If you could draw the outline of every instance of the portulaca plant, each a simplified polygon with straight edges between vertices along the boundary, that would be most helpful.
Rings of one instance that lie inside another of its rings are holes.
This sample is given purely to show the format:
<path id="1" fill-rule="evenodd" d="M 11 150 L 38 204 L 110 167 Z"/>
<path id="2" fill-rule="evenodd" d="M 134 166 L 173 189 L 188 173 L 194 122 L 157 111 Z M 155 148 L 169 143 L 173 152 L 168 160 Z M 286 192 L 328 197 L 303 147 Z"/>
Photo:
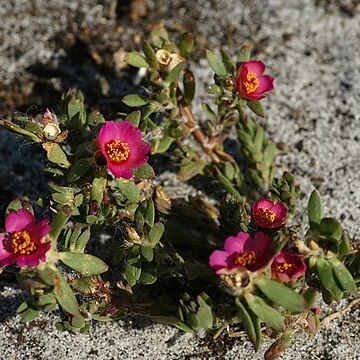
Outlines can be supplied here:
<path id="1" fill-rule="evenodd" d="M 257 351 L 264 335 L 277 339 L 265 354 L 265 359 L 276 359 L 288 344 L 292 335 L 305 329 L 315 333 L 319 326 L 319 304 L 314 302 L 318 293 L 327 305 L 357 291 L 360 271 L 360 256 L 358 250 L 352 248 L 348 234 L 338 220 L 325 216 L 319 193 L 315 189 L 308 201 L 308 224 L 294 224 L 292 218 L 301 189 L 290 172 L 279 173 L 274 166 L 276 149 L 257 119 L 265 115 L 261 100 L 274 89 L 274 78 L 265 74 L 265 64 L 260 60 L 251 59 L 251 49 L 246 44 L 241 48 L 236 62 L 226 53 L 207 52 L 207 58 L 214 73 L 214 82 L 209 87 L 209 102 L 202 105 L 206 122 L 198 122 L 192 111 L 196 81 L 187 61 L 193 49 L 194 39 L 189 33 L 181 34 L 177 42 L 172 41 L 163 27 L 152 31 L 150 42 L 144 42 L 143 53 L 128 53 L 126 60 L 129 66 L 145 69 L 147 85 L 139 94 L 128 94 L 122 100 L 129 110 L 106 119 L 97 111 L 87 112 L 82 93 L 72 89 L 62 97 L 60 111 L 48 109 L 34 118 L 17 114 L 11 121 L 1 120 L 0 125 L 42 147 L 49 161 L 44 169 L 50 176 L 49 193 L 29 203 L 20 198 L 10 202 L 5 215 L 5 228 L 0 235 L 0 271 L 15 273 L 17 281 L 30 295 L 18 308 L 25 321 L 33 321 L 41 311 L 61 310 L 62 317 L 57 327 L 74 333 L 88 331 L 92 322 L 116 320 L 131 315 L 147 316 L 154 321 L 166 324 L 216 340 L 230 332 L 244 332 Z M 154 157 L 166 156 L 178 171 L 176 177 L 184 183 L 197 176 L 199 183 L 213 188 L 213 197 L 191 196 L 175 199 L 157 181 Z M 225 145 L 230 133 L 236 134 L 239 151 Z M 96 244 L 102 234 L 108 235 L 106 243 Z"/>

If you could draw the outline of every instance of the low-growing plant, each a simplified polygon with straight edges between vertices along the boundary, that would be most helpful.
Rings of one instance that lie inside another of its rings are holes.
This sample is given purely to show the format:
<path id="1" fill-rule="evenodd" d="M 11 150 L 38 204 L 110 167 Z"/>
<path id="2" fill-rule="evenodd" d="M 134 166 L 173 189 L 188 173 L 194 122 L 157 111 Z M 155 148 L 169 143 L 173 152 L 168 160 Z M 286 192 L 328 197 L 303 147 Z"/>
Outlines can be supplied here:
<path id="1" fill-rule="evenodd" d="M 301 189 L 290 172 L 279 173 L 274 165 L 276 146 L 267 136 L 257 117 L 265 116 L 261 101 L 273 88 L 274 78 L 266 74 L 263 61 L 251 59 L 251 48 L 247 44 L 241 47 L 236 62 L 226 53 L 207 52 L 207 59 L 214 72 L 214 82 L 208 88 L 211 102 L 201 104 L 206 121 L 198 122 L 192 111 L 196 81 L 187 61 L 195 43 L 190 33 L 181 34 L 177 42 L 172 41 L 163 26 L 152 30 L 150 41 L 144 43 L 142 53 L 128 53 L 126 59 L 130 66 L 146 69 L 147 88 L 140 93 L 126 95 L 121 101 L 130 108 L 129 113 L 118 113 L 109 121 L 97 110 L 87 113 L 82 92 L 73 89 L 63 96 L 59 113 L 49 109 L 34 118 L 17 114 L 11 121 L 1 120 L 0 125 L 42 147 L 49 161 L 44 170 L 51 175 L 48 193 L 31 204 L 16 198 L 8 205 L 5 216 L 5 230 L 0 236 L 0 265 L 3 271 L 15 273 L 18 283 L 32 295 L 17 310 L 26 321 L 33 321 L 41 311 L 61 310 L 62 320 L 56 325 L 61 331 L 82 332 L 89 330 L 92 321 L 111 321 L 134 315 L 146 316 L 154 321 L 175 326 L 184 331 L 216 337 L 227 331 L 244 331 L 257 352 L 264 335 L 277 338 L 265 355 L 266 359 L 276 359 L 289 343 L 293 334 L 305 329 L 316 332 L 319 326 L 319 309 L 315 303 L 316 294 L 321 294 L 324 302 L 329 304 L 357 291 L 360 272 L 360 253 L 351 247 L 348 234 L 337 219 L 326 217 L 319 193 L 315 189 L 310 196 L 307 209 L 309 224 L 295 224 L 291 221 Z M 184 182 L 198 176 L 197 185 L 211 192 L 212 196 L 173 197 L 161 186 L 152 165 L 161 155 L 177 169 L 177 178 Z M 237 142 L 236 146 L 229 146 L 229 137 Z M 35 214 L 48 214 L 41 220 Z"/>

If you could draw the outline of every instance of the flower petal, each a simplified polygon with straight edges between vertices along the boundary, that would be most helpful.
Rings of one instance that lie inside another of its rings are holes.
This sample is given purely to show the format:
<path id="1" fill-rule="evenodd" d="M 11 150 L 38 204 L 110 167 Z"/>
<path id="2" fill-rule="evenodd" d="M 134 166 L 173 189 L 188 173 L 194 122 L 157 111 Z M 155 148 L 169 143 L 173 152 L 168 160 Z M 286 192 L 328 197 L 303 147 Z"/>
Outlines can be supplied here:
<path id="1" fill-rule="evenodd" d="M 284 219 L 282 218 L 286 218 L 288 210 L 287 209 L 284 203 L 280 202 L 278 202 L 274 204 L 274 206 L 270 209 L 275 212 L 277 220 L 279 218 Z"/>
<path id="2" fill-rule="evenodd" d="M 259 199 L 253 206 L 253 212 L 254 212 L 259 209 L 262 208 L 272 209 L 273 205 L 274 207 L 274 202 L 268 199 Z"/>
<path id="3" fill-rule="evenodd" d="M 246 242 L 244 247 L 244 251 L 254 251 L 259 258 L 263 256 L 270 256 L 270 246 L 271 242 L 269 236 L 262 232 L 257 232 L 254 237 L 250 237 Z"/>
<path id="4" fill-rule="evenodd" d="M 210 255 L 209 262 L 209 266 L 215 269 L 215 270 L 219 270 L 227 267 L 227 263 L 226 260 L 229 255 L 227 252 L 218 250 L 216 250 Z"/>
<path id="5" fill-rule="evenodd" d="M 47 243 L 40 246 L 39 246 L 36 252 L 30 255 L 21 255 L 16 257 L 16 263 L 19 267 L 32 266 L 36 266 L 38 265 L 40 261 L 45 261 L 46 259 L 46 253 L 51 247 L 51 243 Z"/>
<path id="6" fill-rule="evenodd" d="M 13 254 L 9 252 L 5 249 L 4 245 L 4 242 L 6 238 L 6 235 L 2 233 L 0 233 L 0 261 L 12 255 Z"/>
<path id="7" fill-rule="evenodd" d="M 247 70 L 248 72 L 252 72 L 259 76 L 265 71 L 265 65 L 262 61 L 258 60 L 254 60 L 244 63 L 243 65 Z"/>
<path id="8" fill-rule="evenodd" d="M 125 162 L 121 164 L 115 164 L 111 162 L 108 162 L 108 167 L 111 173 L 116 177 L 120 177 L 126 179 L 131 179 L 133 175 L 133 171 L 127 166 Z"/>
<path id="9" fill-rule="evenodd" d="M 245 248 L 245 244 L 252 238 L 249 234 L 243 232 L 239 232 L 235 237 L 231 236 L 226 239 L 224 245 L 224 251 L 230 254 L 236 252 L 243 252 Z"/>
<path id="10" fill-rule="evenodd" d="M 254 95 L 258 95 L 266 93 L 274 89 L 274 85 L 273 84 L 274 81 L 274 77 L 268 75 L 264 75 L 259 78 L 259 86 L 254 93 Z"/>
<path id="11" fill-rule="evenodd" d="M 41 242 L 41 238 L 42 239 L 49 233 L 51 228 L 49 223 L 49 219 L 44 219 L 39 222 L 35 224 L 34 223 L 30 224 L 27 226 L 27 230 L 29 233 L 31 237 L 37 244 Z"/>
<path id="12" fill-rule="evenodd" d="M 19 209 L 18 211 L 14 212 L 10 212 L 5 221 L 5 227 L 7 232 L 14 232 L 23 230 L 24 228 L 35 220 L 33 214 L 28 211 L 29 210 L 23 209 Z"/>

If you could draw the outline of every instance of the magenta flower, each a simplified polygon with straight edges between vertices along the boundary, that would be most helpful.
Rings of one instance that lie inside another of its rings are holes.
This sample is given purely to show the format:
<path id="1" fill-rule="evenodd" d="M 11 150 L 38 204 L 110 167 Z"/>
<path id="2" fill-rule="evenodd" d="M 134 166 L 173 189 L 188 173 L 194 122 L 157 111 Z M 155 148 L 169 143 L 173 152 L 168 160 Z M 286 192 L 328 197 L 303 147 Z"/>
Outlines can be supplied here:
<path id="1" fill-rule="evenodd" d="M 267 265 L 271 257 L 270 244 L 270 238 L 265 234 L 261 232 L 256 233 L 254 237 L 252 237 L 248 234 L 240 231 L 235 237 L 231 236 L 226 239 L 224 245 L 224 251 L 216 250 L 211 254 L 209 261 L 209 265 L 216 270 L 216 274 L 222 274 L 234 270 L 247 270 L 254 272 Z"/>
<path id="2" fill-rule="evenodd" d="M 133 176 L 133 169 L 146 163 L 148 159 L 147 153 L 149 152 L 151 147 L 150 144 L 142 140 L 142 134 L 140 130 L 132 125 L 132 123 L 127 121 L 116 122 L 112 121 L 107 121 L 105 125 L 100 130 L 98 138 L 99 147 L 101 152 L 105 158 L 109 169 L 114 176 L 129 179 Z"/>
<path id="3" fill-rule="evenodd" d="M 271 266 L 272 274 L 273 278 L 274 278 L 281 282 L 291 282 L 296 280 L 304 274 L 307 268 L 302 256 L 294 252 L 290 251 L 286 251 L 284 250 L 277 256 Z"/>
<path id="4" fill-rule="evenodd" d="M 37 266 L 40 261 L 46 261 L 46 252 L 50 249 L 51 245 L 49 242 L 44 242 L 44 237 L 49 233 L 50 229 L 49 221 L 46 219 L 36 223 L 33 214 L 23 208 L 15 212 L 11 212 L 6 218 L 5 223 L 6 233 L 0 233 L 0 266 L 6 266 L 16 263 L 19 267 L 32 266 Z"/>
<path id="5" fill-rule="evenodd" d="M 262 61 L 258 60 L 253 60 L 241 64 L 236 81 L 235 87 L 238 92 L 239 96 L 249 100 L 256 101 L 264 98 L 266 93 L 274 89 L 273 85 L 274 77 L 267 75 L 262 75 L 265 70 L 265 65 Z"/>
<path id="6" fill-rule="evenodd" d="M 284 203 L 280 202 L 274 203 L 273 201 L 266 199 L 259 199 L 252 207 L 252 215 L 255 222 L 259 227 L 266 229 L 275 229 L 280 227 L 284 225 L 286 221 L 287 213 L 287 209 Z"/>

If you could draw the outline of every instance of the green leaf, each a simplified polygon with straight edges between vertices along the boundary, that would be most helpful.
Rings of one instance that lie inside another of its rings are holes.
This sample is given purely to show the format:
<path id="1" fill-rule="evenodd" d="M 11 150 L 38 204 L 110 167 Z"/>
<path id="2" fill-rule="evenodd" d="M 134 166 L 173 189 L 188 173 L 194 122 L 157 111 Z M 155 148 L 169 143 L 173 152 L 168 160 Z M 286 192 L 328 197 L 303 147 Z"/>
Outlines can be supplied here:
<path id="1" fill-rule="evenodd" d="M 299 294 L 285 285 L 279 282 L 263 277 L 257 282 L 257 286 L 266 297 L 273 302 L 279 305 L 292 312 L 301 312 L 307 309 L 308 307 L 306 300 Z"/>
<path id="2" fill-rule="evenodd" d="M 70 214 L 67 214 L 63 212 L 59 212 L 58 211 L 51 222 L 51 226 L 50 237 L 54 240 L 52 241 L 56 241 L 61 232 L 65 226 L 65 225 L 70 217 Z"/>
<path id="3" fill-rule="evenodd" d="M 197 162 L 192 162 L 192 161 L 188 163 L 182 166 L 181 166 L 180 170 L 177 174 L 177 177 L 179 180 L 186 181 L 190 179 L 199 174 L 203 174 L 203 170 L 207 163 L 199 161 Z"/>
<path id="4" fill-rule="evenodd" d="M 24 321 L 26 322 L 30 322 L 32 321 L 39 315 L 40 311 L 37 309 L 32 307 L 28 307 L 26 310 L 21 313 L 21 315 Z"/>
<path id="5" fill-rule="evenodd" d="M 155 139 L 154 140 L 152 143 L 151 155 L 152 154 L 156 154 L 163 153 L 167 151 L 171 145 L 173 143 L 174 139 L 168 136 L 163 136 L 163 137 Z"/>
<path id="6" fill-rule="evenodd" d="M 91 232 L 90 228 L 88 225 L 85 229 L 77 239 L 75 243 L 75 249 L 74 249 L 76 252 L 83 253 L 88 242 L 90 238 Z"/>
<path id="7" fill-rule="evenodd" d="M 140 283 L 148 285 L 155 283 L 157 279 L 158 273 L 158 271 L 154 263 L 147 263 L 145 265 L 144 263 L 141 272 L 141 274 L 139 280 Z"/>
<path id="8" fill-rule="evenodd" d="M 56 299 L 63 310 L 75 316 L 81 316 L 80 313 L 78 303 L 76 298 L 72 290 L 64 277 L 60 271 L 57 269 L 53 272 L 54 280 L 54 287 L 53 291 Z"/>
<path id="9" fill-rule="evenodd" d="M 182 33 L 180 37 L 179 44 L 180 55 L 186 58 L 187 57 L 189 56 L 193 49 L 194 43 L 194 37 L 191 33 L 187 32 L 186 33 Z"/>
<path id="10" fill-rule="evenodd" d="M 142 269 L 141 259 L 140 255 L 138 255 L 129 259 L 128 259 L 126 264 L 125 271 L 126 280 L 127 280 L 130 286 L 132 286 L 136 284 L 140 277 Z"/>
<path id="11" fill-rule="evenodd" d="M 163 235 L 165 228 L 163 224 L 159 222 L 157 223 L 155 223 L 150 230 L 149 234 L 149 238 L 150 246 L 155 247 L 155 246 L 160 240 Z"/>
<path id="12" fill-rule="evenodd" d="M 123 103 L 130 107 L 139 107 L 147 105 L 149 103 L 149 99 L 145 96 L 138 94 L 130 94 L 125 96 L 124 96 L 122 100 Z"/>
<path id="13" fill-rule="evenodd" d="M 241 46 L 240 51 L 238 57 L 238 62 L 246 62 L 250 60 L 251 54 L 251 46 L 247 44 L 245 44 Z"/>
<path id="14" fill-rule="evenodd" d="M 11 212 L 17 211 L 23 208 L 22 201 L 18 198 L 17 198 L 10 202 L 11 203 L 7 206 L 5 214 L 7 216 Z M 33 213 L 33 210 L 31 206 L 30 207 L 28 210 L 32 213 Z"/>
<path id="15" fill-rule="evenodd" d="M 342 236 L 341 241 L 339 245 L 339 254 L 343 255 L 347 255 L 351 254 L 352 249 L 351 244 L 350 238 L 348 232 L 345 230 L 344 229 Z"/>
<path id="16" fill-rule="evenodd" d="M 48 160 L 62 167 L 66 168 L 70 167 L 70 164 L 65 153 L 62 149 L 59 144 L 50 142 L 46 142 L 48 143 L 43 143 L 42 146 L 47 153 L 47 156 Z"/>
<path id="17" fill-rule="evenodd" d="M 85 322 L 84 318 L 80 315 L 81 316 L 74 316 L 71 321 L 71 325 L 75 328 L 80 329 L 84 327 L 85 326 Z"/>
<path id="18" fill-rule="evenodd" d="M 322 286 L 331 293 L 336 300 L 340 300 L 342 298 L 343 294 L 342 290 L 340 289 L 334 276 L 333 268 L 332 267 L 331 263 L 327 260 L 319 256 L 316 260 L 316 269 L 320 279 Z"/>
<path id="19" fill-rule="evenodd" d="M 186 62 L 181 62 L 175 66 L 170 72 L 165 79 L 165 81 L 171 83 L 177 80 L 180 74 L 184 69 L 186 64 L 184 63 Z"/>
<path id="20" fill-rule="evenodd" d="M 332 240 L 335 240 L 338 244 L 341 239 L 342 233 L 342 228 L 341 224 L 338 220 L 331 218 L 323 218 L 320 223 L 320 230 L 321 234 Z"/>
<path id="21" fill-rule="evenodd" d="M 28 308 L 28 303 L 25 301 L 21 303 L 16 310 L 17 313 L 21 313 L 22 312 Z"/>
<path id="22" fill-rule="evenodd" d="M 257 324 L 254 323 L 254 314 L 250 315 L 250 311 L 247 307 L 246 303 L 242 303 L 242 302 L 237 296 L 235 299 L 235 303 L 238 309 L 240 318 L 243 325 L 246 333 L 249 338 L 255 349 L 257 352 L 260 345 L 261 339 L 261 330 L 259 335 L 259 333 Z"/>
<path id="23" fill-rule="evenodd" d="M 204 329 L 208 329 L 212 328 L 213 324 L 213 315 L 211 307 L 205 300 L 208 296 L 204 293 L 201 294 L 196 297 L 199 307 L 195 316 L 200 328 Z"/>
<path id="24" fill-rule="evenodd" d="M 303 294 L 303 296 L 307 303 L 309 307 L 313 307 L 315 303 L 316 297 L 318 290 L 314 287 L 309 287 Z"/>
<path id="25" fill-rule="evenodd" d="M 148 63 L 146 59 L 142 56 L 136 53 L 127 53 L 125 57 L 125 62 L 130 65 L 139 68 L 144 67 L 148 67 Z"/>
<path id="26" fill-rule="evenodd" d="M 155 225 L 154 224 L 155 218 L 155 207 L 154 202 L 151 197 L 147 202 L 146 209 L 144 215 L 144 217 L 147 223 L 151 226 Z"/>
<path id="27" fill-rule="evenodd" d="M 154 26 L 151 31 L 151 39 L 152 41 L 156 47 L 161 48 L 163 44 L 163 43 L 168 41 L 168 34 L 164 26 L 160 24 L 161 25 Z"/>
<path id="28" fill-rule="evenodd" d="M 355 282 L 351 274 L 344 264 L 337 258 L 334 258 L 330 260 L 333 270 L 335 277 L 343 290 L 345 291 L 349 291 L 351 293 L 356 293 L 357 289 L 356 283 Z"/>
<path id="29" fill-rule="evenodd" d="M 88 115 L 87 120 L 87 124 L 92 127 L 97 127 L 97 126 L 102 124 L 105 123 L 105 119 L 101 112 L 97 110 L 94 110 Z"/>
<path id="30" fill-rule="evenodd" d="M 150 66 L 156 69 L 160 68 L 159 67 L 159 63 L 156 56 L 155 52 L 151 45 L 147 42 L 145 42 L 143 46 L 143 51 Z"/>
<path id="31" fill-rule="evenodd" d="M 245 295 L 245 299 L 250 309 L 259 319 L 263 321 L 269 326 L 273 328 L 278 331 L 285 331 L 285 324 L 283 319 L 279 312 L 267 304 L 263 299 L 250 293 Z"/>
<path id="32" fill-rule="evenodd" d="M 91 159 L 83 158 L 85 159 L 80 159 L 71 167 L 67 173 L 66 178 L 69 183 L 74 182 L 80 179 L 90 168 L 92 164 L 92 159 Z"/>
<path id="33" fill-rule="evenodd" d="M 138 110 L 132 112 L 126 116 L 125 120 L 130 122 L 136 127 L 138 127 L 140 123 L 141 117 L 141 112 Z"/>
<path id="34" fill-rule="evenodd" d="M 56 202 L 62 205 L 69 203 L 72 199 L 69 199 L 69 196 L 67 196 L 61 193 L 53 193 L 52 195 L 52 199 Z"/>
<path id="35" fill-rule="evenodd" d="M 101 171 L 96 174 L 96 175 L 93 180 L 90 192 L 90 201 L 95 201 L 99 204 L 101 204 L 106 186 L 107 182 L 107 175 L 105 171 Z"/>
<path id="36" fill-rule="evenodd" d="M 309 222 L 311 229 L 315 230 L 319 228 L 322 219 L 324 214 L 324 211 L 321 197 L 317 190 L 313 190 L 309 199 L 308 204 L 308 216 Z"/>
<path id="37" fill-rule="evenodd" d="M 262 104 L 261 101 L 247 101 L 247 106 L 250 108 L 252 112 L 261 117 L 264 117 L 264 109 Z"/>
<path id="38" fill-rule="evenodd" d="M 139 192 L 135 184 L 132 180 L 126 180 L 121 178 L 117 178 L 116 180 L 118 188 L 120 192 L 127 200 L 127 202 L 131 203 L 135 203 L 139 202 L 140 197 Z"/>
<path id="39" fill-rule="evenodd" d="M 221 59 L 213 52 L 208 50 L 206 54 L 207 58 L 209 63 L 216 75 L 217 75 L 221 78 L 222 78 L 226 77 L 227 73 L 226 67 L 225 66 Z"/>
<path id="40" fill-rule="evenodd" d="M 193 74 L 189 69 L 185 69 L 184 71 L 183 78 L 184 96 L 187 102 L 187 103 L 191 103 L 194 97 L 195 93 L 195 78 Z"/>
<path id="41" fill-rule="evenodd" d="M 88 254 L 68 252 L 60 252 L 59 257 L 62 262 L 73 269 L 83 274 L 88 276 L 102 273 L 107 271 L 109 266 L 100 259 L 92 255 Z"/>
<path id="42" fill-rule="evenodd" d="M 222 59 L 223 62 L 225 66 L 228 73 L 233 73 L 235 71 L 235 67 L 233 63 L 231 58 L 230 57 L 225 51 L 221 51 Z"/>
<path id="43" fill-rule="evenodd" d="M 140 250 L 141 254 L 147 261 L 151 262 L 153 260 L 154 254 L 153 247 L 149 246 L 141 246 Z"/>
<path id="44" fill-rule="evenodd" d="M 73 95 L 67 105 L 67 111 L 68 119 L 69 119 L 66 125 L 69 129 L 80 129 L 85 125 L 86 119 L 86 114 L 83 101 L 84 101 L 83 97 L 81 98 L 75 95 Z"/>
<path id="45" fill-rule="evenodd" d="M 217 119 L 217 115 L 216 114 L 212 109 L 207 103 L 202 103 L 202 108 L 206 115 L 210 121 L 215 121 Z"/>
<path id="46" fill-rule="evenodd" d="M 6 128 L 12 132 L 18 134 L 22 135 L 29 138 L 31 140 L 35 142 L 40 142 L 43 140 L 31 132 L 26 130 L 19 126 L 9 121 L 5 120 L 0 120 L 0 126 L 2 126 Z"/>
<path id="47" fill-rule="evenodd" d="M 143 165 L 134 169 L 133 171 L 136 177 L 140 179 L 150 179 L 155 177 L 155 173 L 153 168 L 148 164 L 147 163 Z"/>

